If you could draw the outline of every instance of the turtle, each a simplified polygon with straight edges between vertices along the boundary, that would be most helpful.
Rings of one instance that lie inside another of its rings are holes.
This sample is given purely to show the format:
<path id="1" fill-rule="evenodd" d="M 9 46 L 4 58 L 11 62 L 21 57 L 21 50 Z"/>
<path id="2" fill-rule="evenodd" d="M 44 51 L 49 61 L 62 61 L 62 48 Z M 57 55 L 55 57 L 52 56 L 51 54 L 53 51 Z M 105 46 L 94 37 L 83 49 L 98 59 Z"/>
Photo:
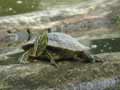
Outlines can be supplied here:
<path id="1" fill-rule="evenodd" d="M 73 59 L 81 60 L 83 59 L 84 61 L 91 62 L 95 62 L 96 60 L 96 58 L 88 52 L 87 51 L 91 48 L 87 46 L 86 46 L 81 43 L 75 38 L 74 38 L 71 36 L 67 34 L 60 32 L 52 32 L 48 33 L 44 32 L 44 33 L 37 35 L 29 41 L 23 45 L 22 44 L 22 49 L 26 50 L 25 51 L 19 60 L 21 61 L 19 62 L 25 62 L 32 59 L 36 59 L 37 58 L 38 60 L 38 56 L 40 58 L 46 58 L 50 60 L 51 64 L 55 65 L 56 66 L 57 66 L 56 61 L 56 60 L 72 58 Z"/>

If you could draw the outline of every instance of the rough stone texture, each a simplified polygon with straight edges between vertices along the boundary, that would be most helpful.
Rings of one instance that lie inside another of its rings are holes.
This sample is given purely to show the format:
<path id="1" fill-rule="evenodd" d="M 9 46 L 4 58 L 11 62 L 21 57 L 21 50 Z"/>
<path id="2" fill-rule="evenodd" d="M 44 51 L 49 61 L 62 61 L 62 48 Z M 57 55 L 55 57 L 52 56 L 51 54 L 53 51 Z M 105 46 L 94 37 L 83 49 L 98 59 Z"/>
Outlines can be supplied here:
<path id="1" fill-rule="evenodd" d="M 97 81 L 97 80 L 89 82 L 81 83 L 77 83 L 73 84 L 73 83 L 67 85 L 67 89 L 65 89 L 65 86 L 63 90 L 103 90 L 107 88 L 105 87 L 112 87 L 119 83 L 120 82 L 118 78 L 113 78 L 111 79 L 106 79 Z"/>
<path id="2" fill-rule="evenodd" d="M 68 62 L 64 61 L 58 63 L 60 67 L 60 68 L 57 69 L 49 64 L 50 63 L 43 62 L 30 64 L 22 65 L 14 65 L 16 64 L 10 65 L 5 66 L 7 65 L 0 66 L 0 80 L 1 80 L 0 84 L 0 88 L 4 90 L 22 90 L 20 89 L 27 90 L 42 90 L 40 89 L 47 90 L 55 90 L 52 88 L 59 88 L 56 90 L 79 90 L 79 88 L 81 88 L 80 90 L 94 90 L 99 89 L 97 90 L 102 90 L 106 88 L 111 86 L 111 87 L 119 83 L 119 78 L 115 76 L 119 76 L 119 67 L 120 67 L 119 63 L 109 62 L 101 64 L 101 63 L 92 64 L 88 63 L 88 64 L 77 62 Z M 92 79 L 96 79 L 95 81 Z M 92 82 L 89 81 L 93 80 L 92 81 Z"/>

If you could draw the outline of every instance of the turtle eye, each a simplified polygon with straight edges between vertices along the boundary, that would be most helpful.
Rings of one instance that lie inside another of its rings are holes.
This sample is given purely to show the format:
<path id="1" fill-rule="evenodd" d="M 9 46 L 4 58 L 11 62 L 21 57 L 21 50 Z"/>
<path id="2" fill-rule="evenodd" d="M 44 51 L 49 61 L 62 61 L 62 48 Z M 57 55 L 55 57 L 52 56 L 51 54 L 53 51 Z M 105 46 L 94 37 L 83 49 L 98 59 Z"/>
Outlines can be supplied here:
<path id="1" fill-rule="evenodd" d="M 46 32 L 45 32 L 40 35 L 38 43 L 39 43 L 39 47 L 43 48 L 44 49 L 45 49 L 48 43 L 48 36 Z"/>
<path id="2" fill-rule="evenodd" d="M 43 33 L 38 36 L 36 41 L 34 45 L 35 55 L 41 54 L 46 48 L 48 43 L 48 36 L 46 32 Z"/>

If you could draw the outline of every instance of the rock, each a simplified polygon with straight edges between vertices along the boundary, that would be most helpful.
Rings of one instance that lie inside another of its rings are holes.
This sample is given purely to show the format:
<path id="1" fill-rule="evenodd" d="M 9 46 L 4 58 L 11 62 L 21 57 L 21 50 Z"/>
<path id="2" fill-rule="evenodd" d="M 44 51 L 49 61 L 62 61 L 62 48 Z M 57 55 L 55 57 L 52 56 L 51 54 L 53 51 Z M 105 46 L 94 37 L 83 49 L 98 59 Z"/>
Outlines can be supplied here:
<path id="1" fill-rule="evenodd" d="M 51 65 L 45 61 L 40 61 L 40 62 L 29 64 L 22 65 L 22 64 L 5 65 L 1 65 L 0 68 L 0 89 L 9 90 L 49 90 L 53 90 L 56 88 L 57 88 L 56 90 L 76 90 L 80 88 L 80 90 L 102 90 L 108 87 L 112 87 L 116 84 L 120 82 L 119 75 L 120 70 L 118 69 L 120 66 L 118 63 L 117 65 L 111 62 L 106 64 L 107 65 L 102 65 L 102 63 L 90 64 L 89 62 L 88 64 L 77 62 L 71 62 L 65 61 L 59 62 L 57 63 L 61 66 L 58 69 Z M 99 70 L 97 72 L 93 72 L 95 71 L 94 69 L 96 66 Z M 114 70 L 114 75 L 111 71 L 111 69 Z M 107 69 L 107 71 L 104 71 L 103 67 Z M 110 64 L 111 63 L 113 64 Z"/>

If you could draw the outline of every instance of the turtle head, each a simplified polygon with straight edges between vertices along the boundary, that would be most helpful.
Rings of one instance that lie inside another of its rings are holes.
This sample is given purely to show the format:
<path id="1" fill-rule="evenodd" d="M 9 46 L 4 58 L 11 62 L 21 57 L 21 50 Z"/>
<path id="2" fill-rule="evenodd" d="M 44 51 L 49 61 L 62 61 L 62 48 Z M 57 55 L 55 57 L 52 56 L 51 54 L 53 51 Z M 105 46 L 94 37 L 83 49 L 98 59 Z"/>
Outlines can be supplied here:
<path id="1" fill-rule="evenodd" d="M 44 50 L 48 44 L 48 36 L 47 32 L 44 32 L 38 36 L 38 43 L 39 47 L 43 48 Z"/>
<path id="2" fill-rule="evenodd" d="M 36 56 L 37 55 L 38 56 L 42 54 L 46 48 L 48 44 L 48 36 L 47 32 L 42 32 L 44 33 L 41 33 L 38 35 L 34 44 L 34 55 Z"/>

